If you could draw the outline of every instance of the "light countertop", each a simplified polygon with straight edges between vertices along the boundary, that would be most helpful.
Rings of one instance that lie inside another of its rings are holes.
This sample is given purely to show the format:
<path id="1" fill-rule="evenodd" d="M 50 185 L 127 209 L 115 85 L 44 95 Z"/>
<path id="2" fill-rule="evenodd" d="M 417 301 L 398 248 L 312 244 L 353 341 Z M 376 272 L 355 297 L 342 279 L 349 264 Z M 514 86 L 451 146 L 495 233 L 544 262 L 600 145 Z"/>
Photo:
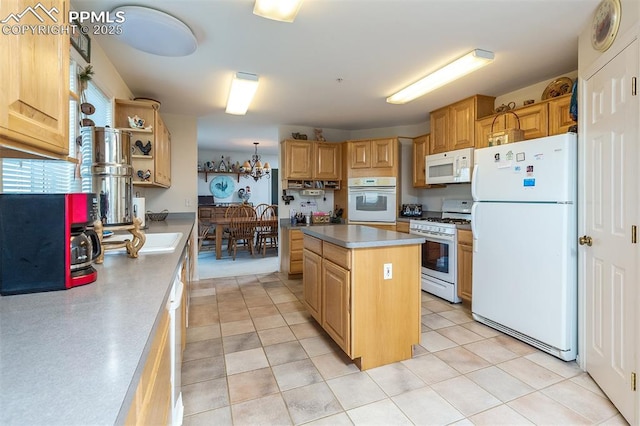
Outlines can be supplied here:
<path id="1" fill-rule="evenodd" d="M 110 425 L 123 423 L 129 408 L 159 320 L 168 299 L 170 289 L 195 221 L 195 213 L 174 213 L 162 222 L 147 221 L 149 228 L 145 233 L 182 232 L 183 236 L 175 252 L 162 254 L 140 254 L 136 260 L 124 254 L 106 253 L 103 264 L 94 266 L 98 272 L 97 282 L 62 291 L 9 296 L 0 296 L 0 398 L 1 402 L 0 425 Z"/>
<path id="2" fill-rule="evenodd" d="M 383 230 L 372 227 L 360 225 L 336 225 L 332 226 L 314 226 L 302 228 L 303 233 L 337 245 L 343 247 L 351 249 L 406 245 L 421 244 L 425 242 L 425 238 L 420 236 L 392 231 Z"/>

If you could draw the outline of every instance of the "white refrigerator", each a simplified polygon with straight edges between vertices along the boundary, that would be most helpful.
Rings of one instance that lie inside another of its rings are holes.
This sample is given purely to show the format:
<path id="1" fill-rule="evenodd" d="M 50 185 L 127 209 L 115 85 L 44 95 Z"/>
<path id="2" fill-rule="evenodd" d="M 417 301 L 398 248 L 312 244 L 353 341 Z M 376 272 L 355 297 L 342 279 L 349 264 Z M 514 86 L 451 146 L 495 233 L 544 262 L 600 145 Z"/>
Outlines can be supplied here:
<path id="1" fill-rule="evenodd" d="M 474 319 L 515 337 L 566 361 L 576 359 L 577 348 L 577 136 L 572 133 L 559 135 L 474 150 L 475 158 L 471 189 L 474 200 L 471 223 L 473 233 L 472 310 Z"/>

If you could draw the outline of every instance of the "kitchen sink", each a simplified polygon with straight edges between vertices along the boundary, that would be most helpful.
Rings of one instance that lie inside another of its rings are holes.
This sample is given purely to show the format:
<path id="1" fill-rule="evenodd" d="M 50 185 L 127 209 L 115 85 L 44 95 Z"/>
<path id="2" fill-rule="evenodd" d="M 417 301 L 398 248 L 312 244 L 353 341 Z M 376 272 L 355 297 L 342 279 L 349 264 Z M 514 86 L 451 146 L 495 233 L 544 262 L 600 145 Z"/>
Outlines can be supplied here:
<path id="1" fill-rule="evenodd" d="M 138 253 L 141 254 L 152 254 L 169 253 L 174 251 L 179 243 L 183 235 L 182 233 L 168 232 L 170 233 L 153 233 L 145 234 L 146 239 L 144 244 Z M 114 242 L 134 238 L 131 234 L 127 233 L 125 234 L 116 234 L 105 239 L 105 241 Z M 126 248 L 114 250 L 107 250 L 104 254 L 119 253 L 126 253 Z"/>

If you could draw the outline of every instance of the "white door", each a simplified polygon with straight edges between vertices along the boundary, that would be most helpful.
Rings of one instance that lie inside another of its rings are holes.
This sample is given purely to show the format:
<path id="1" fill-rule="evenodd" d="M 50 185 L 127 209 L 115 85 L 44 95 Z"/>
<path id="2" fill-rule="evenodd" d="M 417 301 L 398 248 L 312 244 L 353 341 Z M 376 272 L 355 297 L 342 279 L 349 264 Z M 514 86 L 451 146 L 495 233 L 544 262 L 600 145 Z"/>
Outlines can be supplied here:
<path id="1" fill-rule="evenodd" d="M 635 395 L 632 389 L 632 375 L 636 370 L 635 349 L 638 273 L 638 244 L 632 243 L 632 226 L 638 225 L 638 144 L 639 96 L 632 94 L 632 78 L 638 77 L 638 41 L 636 40 L 587 80 L 584 93 L 586 106 L 578 119 L 584 120 L 584 168 L 579 175 L 584 179 L 580 213 L 583 226 L 581 234 L 592 238 L 592 246 L 584 245 L 580 246 L 581 270 L 584 274 L 585 294 L 585 333 L 586 369 L 630 424 L 635 424 Z"/>

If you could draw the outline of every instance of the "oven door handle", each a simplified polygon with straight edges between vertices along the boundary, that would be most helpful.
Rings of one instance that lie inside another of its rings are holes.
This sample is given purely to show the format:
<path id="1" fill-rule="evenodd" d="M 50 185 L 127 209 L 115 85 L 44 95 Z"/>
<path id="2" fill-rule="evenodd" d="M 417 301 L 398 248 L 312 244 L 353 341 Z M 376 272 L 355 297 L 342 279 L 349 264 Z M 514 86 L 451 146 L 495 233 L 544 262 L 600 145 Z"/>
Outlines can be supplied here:
<path id="1" fill-rule="evenodd" d="M 350 194 L 355 194 L 367 192 L 386 193 L 395 193 L 397 188 L 393 187 L 349 187 L 348 190 Z"/>

